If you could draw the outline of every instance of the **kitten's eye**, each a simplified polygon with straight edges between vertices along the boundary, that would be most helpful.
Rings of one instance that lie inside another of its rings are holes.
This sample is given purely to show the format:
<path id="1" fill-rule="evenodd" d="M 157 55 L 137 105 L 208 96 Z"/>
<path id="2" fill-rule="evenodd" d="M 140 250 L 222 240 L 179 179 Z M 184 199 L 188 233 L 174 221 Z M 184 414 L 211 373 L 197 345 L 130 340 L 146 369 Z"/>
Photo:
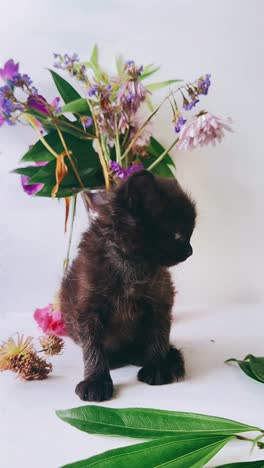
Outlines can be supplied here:
<path id="1" fill-rule="evenodd" d="M 175 240 L 180 240 L 182 237 L 181 233 L 176 233 L 174 237 L 175 237 Z"/>

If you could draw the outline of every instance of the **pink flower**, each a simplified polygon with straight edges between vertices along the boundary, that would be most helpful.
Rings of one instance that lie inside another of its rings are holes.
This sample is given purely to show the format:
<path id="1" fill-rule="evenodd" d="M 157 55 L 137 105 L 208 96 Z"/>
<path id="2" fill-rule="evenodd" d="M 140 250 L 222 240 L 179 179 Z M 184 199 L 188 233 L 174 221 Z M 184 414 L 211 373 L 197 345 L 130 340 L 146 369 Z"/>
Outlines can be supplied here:
<path id="1" fill-rule="evenodd" d="M 179 136 L 179 140 L 176 147 L 180 150 L 191 150 L 199 146 L 207 145 L 210 143 L 214 145 L 216 144 L 216 140 L 220 143 L 224 135 L 224 130 L 233 131 L 230 125 L 232 121 L 230 118 L 222 117 L 218 117 L 213 115 L 209 113 L 203 113 L 199 115 L 194 117 L 193 117 L 185 123 L 180 132 Z"/>
<path id="2" fill-rule="evenodd" d="M 6 119 L 5 118 L 1 113 L 0 115 L 0 127 L 4 124 Z"/>
<path id="3" fill-rule="evenodd" d="M 14 74 L 18 72 L 19 64 L 17 63 L 16 65 L 13 60 L 14 59 L 11 59 L 7 61 L 4 66 L 3 69 L 0 69 L 0 76 L 3 80 L 3 81 L 7 82 L 8 80 L 12 80 Z"/>
<path id="4" fill-rule="evenodd" d="M 53 305 L 49 303 L 49 305 L 41 309 L 36 309 L 34 313 L 34 318 L 38 324 L 42 331 L 48 335 L 50 334 L 54 334 L 59 336 L 63 336 L 67 335 L 64 323 L 62 319 L 62 315 L 60 311 L 54 309 Z"/>

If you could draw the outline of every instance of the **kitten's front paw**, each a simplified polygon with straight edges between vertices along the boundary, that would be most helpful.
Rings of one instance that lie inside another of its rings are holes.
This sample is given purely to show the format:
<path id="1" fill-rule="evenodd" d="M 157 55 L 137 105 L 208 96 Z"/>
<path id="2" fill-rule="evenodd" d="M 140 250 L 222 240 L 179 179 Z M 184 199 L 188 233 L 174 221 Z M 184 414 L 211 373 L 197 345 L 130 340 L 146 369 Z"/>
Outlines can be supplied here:
<path id="1" fill-rule="evenodd" d="M 182 353 L 171 345 L 169 351 L 165 359 L 155 365 L 145 365 L 138 373 L 138 380 L 146 383 L 150 385 L 162 385 L 171 383 L 175 380 L 179 381 L 184 378 L 185 372 L 184 365 L 184 361 Z"/>
<path id="2" fill-rule="evenodd" d="M 99 377 L 93 380 L 90 379 L 81 381 L 75 388 L 75 393 L 79 396 L 81 400 L 86 401 L 96 401 L 98 402 L 111 399 L 113 395 L 113 384 L 112 380 L 110 376 Z"/>
<path id="3" fill-rule="evenodd" d="M 146 383 L 150 385 L 161 385 L 168 384 L 172 382 L 173 382 L 173 375 L 168 368 L 160 366 L 154 367 L 156 366 L 144 366 L 138 373 L 138 380 L 139 380 Z"/>

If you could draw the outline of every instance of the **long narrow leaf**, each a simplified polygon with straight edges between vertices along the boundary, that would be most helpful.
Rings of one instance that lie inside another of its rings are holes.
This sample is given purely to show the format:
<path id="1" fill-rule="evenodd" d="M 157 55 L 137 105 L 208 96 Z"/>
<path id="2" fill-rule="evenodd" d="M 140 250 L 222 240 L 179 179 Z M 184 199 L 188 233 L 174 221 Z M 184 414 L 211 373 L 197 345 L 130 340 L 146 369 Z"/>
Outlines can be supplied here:
<path id="1" fill-rule="evenodd" d="M 53 70 L 49 70 L 51 74 L 55 84 L 63 100 L 64 100 L 65 104 L 74 100 L 81 98 L 81 95 L 75 90 L 71 84 L 67 82 L 67 81 L 54 71 Z"/>
<path id="2" fill-rule="evenodd" d="M 173 80 L 169 80 L 161 82 L 147 84 L 146 87 L 149 91 L 155 91 L 162 88 L 169 86 L 169 85 L 183 81 L 184 80 L 176 79 L 171 79 Z"/>
<path id="3" fill-rule="evenodd" d="M 140 75 L 138 79 L 141 81 L 147 78 L 157 72 L 160 68 L 159 66 L 158 66 L 150 70 L 145 71 L 147 70 L 143 69 L 143 73 Z"/>
<path id="4" fill-rule="evenodd" d="M 199 414 L 169 411 L 155 409 L 137 408 L 131 408 L 117 409 L 100 406 L 89 405 L 77 408 L 57 411 L 57 416 L 66 422 L 85 432 L 109 435 L 117 435 L 126 437 L 141 438 L 153 438 L 188 433 L 221 434 L 225 435 L 248 431 L 256 431 L 260 430 L 259 428 L 223 418 Z"/>
<path id="5" fill-rule="evenodd" d="M 82 98 L 75 100 L 64 105 L 62 109 L 62 112 L 65 113 L 69 112 L 72 113 L 77 113 L 81 114 L 90 115 L 90 110 L 86 99 L 85 98 Z"/>
<path id="6" fill-rule="evenodd" d="M 207 462 L 219 450 L 233 437 L 219 437 L 208 437 L 199 438 L 197 437 L 179 440 L 172 437 L 168 438 L 156 439 L 155 441 L 147 442 L 111 450 L 81 461 L 67 465 L 63 468 L 84 468 L 94 466 L 101 468 L 109 468 L 113 467 L 118 468 L 137 467 L 152 468 L 164 466 L 168 466 L 190 468 L 196 465 L 197 462 L 200 462 L 199 466 L 203 466 L 201 462 Z"/>

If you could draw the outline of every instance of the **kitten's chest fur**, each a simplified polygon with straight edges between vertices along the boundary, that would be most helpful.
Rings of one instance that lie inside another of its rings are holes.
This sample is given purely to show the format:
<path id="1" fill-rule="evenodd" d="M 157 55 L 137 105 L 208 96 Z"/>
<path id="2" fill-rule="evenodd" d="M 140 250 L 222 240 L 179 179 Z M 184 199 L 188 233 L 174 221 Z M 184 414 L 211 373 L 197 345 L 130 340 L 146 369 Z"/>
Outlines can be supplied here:
<path id="1" fill-rule="evenodd" d="M 157 289 L 162 281 L 162 276 L 160 271 L 151 274 L 139 266 L 137 267 L 126 260 L 120 259 L 118 271 L 114 271 L 111 296 L 111 308 L 106 318 L 107 332 L 104 341 L 105 345 L 108 350 L 115 351 L 121 348 L 125 345 L 129 345 L 142 338 L 147 324 L 151 322 L 152 305 L 156 302 Z"/>

